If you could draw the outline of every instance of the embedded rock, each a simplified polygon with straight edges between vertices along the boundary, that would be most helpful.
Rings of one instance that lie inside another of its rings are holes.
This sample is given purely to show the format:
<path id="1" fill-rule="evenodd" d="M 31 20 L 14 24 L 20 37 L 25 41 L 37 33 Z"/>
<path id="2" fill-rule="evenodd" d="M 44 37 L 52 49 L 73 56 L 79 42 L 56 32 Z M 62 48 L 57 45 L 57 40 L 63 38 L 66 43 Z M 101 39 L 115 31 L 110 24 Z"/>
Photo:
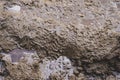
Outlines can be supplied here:
<path id="1" fill-rule="evenodd" d="M 20 12 L 21 8 L 20 6 L 16 5 L 12 5 L 12 7 L 8 7 L 8 9 L 7 7 L 8 11 L 13 12 Z"/>
<path id="2" fill-rule="evenodd" d="M 41 78 L 44 80 L 49 80 L 49 79 L 54 77 L 55 78 L 58 80 L 70 80 L 70 77 L 73 76 L 73 68 L 71 64 L 71 62 L 68 58 L 64 56 L 60 56 L 60 57 L 56 59 L 58 60 L 49 60 L 45 59 L 44 58 L 43 63 L 40 64 L 40 68 Z"/>
<path id="3" fill-rule="evenodd" d="M 15 49 L 8 53 L 2 53 L 0 54 L 4 56 L 1 58 L 0 65 L 0 70 L 3 72 L 0 72 L 0 76 L 2 76 L 2 78 L 5 78 L 1 80 L 23 80 L 27 79 L 32 80 L 32 79 L 37 80 L 39 80 L 40 76 L 39 78 L 40 74 L 38 73 L 40 73 L 39 68 L 39 60 L 38 56 L 35 51 L 31 51 L 23 49 Z"/>

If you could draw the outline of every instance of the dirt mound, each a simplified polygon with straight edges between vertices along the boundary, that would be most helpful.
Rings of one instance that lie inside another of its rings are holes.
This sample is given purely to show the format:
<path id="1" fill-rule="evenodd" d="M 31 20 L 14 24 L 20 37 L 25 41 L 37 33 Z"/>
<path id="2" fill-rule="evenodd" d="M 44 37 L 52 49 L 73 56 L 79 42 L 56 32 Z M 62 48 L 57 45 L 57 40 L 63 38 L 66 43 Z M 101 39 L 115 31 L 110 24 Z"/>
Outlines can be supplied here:
<path id="1" fill-rule="evenodd" d="M 107 75 L 111 75 L 113 71 L 119 71 L 119 43 L 120 45 L 119 38 L 120 26 L 119 22 L 120 18 L 120 4 L 119 0 L 64 0 L 11 0 L 0 0 L 0 51 L 3 52 L 9 52 L 14 49 L 17 48 L 22 49 L 33 50 L 37 51 L 38 55 L 41 60 L 45 58 L 46 57 L 51 57 L 52 59 L 56 59 L 60 56 L 67 56 L 72 62 L 73 66 L 77 67 L 75 72 L 76 76 L 80 76 L 81 74 L 88 75 L 89 75 L 93 74 L 99 76 Z"/>

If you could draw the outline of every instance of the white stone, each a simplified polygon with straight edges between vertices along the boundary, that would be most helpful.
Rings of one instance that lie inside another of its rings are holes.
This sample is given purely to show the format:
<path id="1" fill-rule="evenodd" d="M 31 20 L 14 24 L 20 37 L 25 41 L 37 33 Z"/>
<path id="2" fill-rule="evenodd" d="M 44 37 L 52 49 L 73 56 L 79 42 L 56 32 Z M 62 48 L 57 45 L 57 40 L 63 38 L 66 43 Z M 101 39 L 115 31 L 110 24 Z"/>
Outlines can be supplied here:
<path id="1" fill-rule="evenodd" d="M 13 5 L 12 7 L 8 7 L 7 9 L 12 12 L 20 12 L 21 8 L 21 7 L 17 5 Z"/>
<path id="2" fill-rule="evenodd" d="M 33 64 L 39 60 L 39 58 L 36 52 L 32 52 L 30 53 L 24 52 L 24 59 L 28 62 L 26 63 L 32 65 Z"/>
<path id="3" fill-rule="evenodd" d="M 1 53 L 4 57 L 2 59 L 8 62 L 12 62 L 11 55 L 10 54 L 2 53 Z"/>
<path id="4" fill-rule="evenodd" d="M 54 60 L 50 61 L 49 59 L 49 61 L 45 59 L 44 61 L 43 59 L 43 63 L 40 64 L 40 70 L 42 78 L 45 80 L 49 79 L 50 75 L 55 75 L 60 77 L 64 77 L 61 79 L 68 80 L 69 80 L 68 77 L 69 76 L 73 75 L 73 68 L 71 64 L 71 62 L 68 58 L 64 56 L 60 56 L 57 60 Z"/>

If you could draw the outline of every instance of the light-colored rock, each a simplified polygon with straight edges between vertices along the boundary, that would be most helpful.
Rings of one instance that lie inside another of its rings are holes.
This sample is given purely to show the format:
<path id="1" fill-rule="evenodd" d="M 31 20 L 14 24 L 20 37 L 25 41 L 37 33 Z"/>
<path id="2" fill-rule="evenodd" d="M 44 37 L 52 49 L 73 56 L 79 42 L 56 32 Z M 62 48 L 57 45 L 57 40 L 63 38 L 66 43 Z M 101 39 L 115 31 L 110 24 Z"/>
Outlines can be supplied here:
<path id="1" fill-rule="evenodd" d="M 73 75 L 73 69 L 71 63 L 71 62 L 68 58 L 64 56 L 60 56 L 57 60 L 51 60 L 53 61 L 50 60 L 46 61 L 48 60 L 43 60 L 43 63 L 41 64 L 40 65 L 41 77 L 45 80 L 49 79 L 49 78 L 54 76 L 58 79 L 63 80 L 69 80 L 69 77 Z"/>
<path id="2" fill-rule="evenodd" d="M 2 60 L 3 60 L 7 62 L 12 62 L 11 55 L 10 54 L 2 53 L 1 53 L 3 56 Z"/>
<path id="3" fill-rule="evenodd" d="M 19 49 L 14 49 L 16 50 L 11 51 L 9 54 L 12 60 L 13 65 L 15 63 L 23 62 L 27 62 L 25 63 L 31 65 L 33 64 L 38 61 L 39 61 L 39 58 L 36 52 L 34 51 L 23 50 Z"/>
<path id="4" fill-rule="evenodd" d="M 8 7 L 8 9 L 7 7 L 8 11 L 13 12 L 20 12 L 21 8 L 20 6 L 16 5 L 12 5 L 12 7 Z"/>

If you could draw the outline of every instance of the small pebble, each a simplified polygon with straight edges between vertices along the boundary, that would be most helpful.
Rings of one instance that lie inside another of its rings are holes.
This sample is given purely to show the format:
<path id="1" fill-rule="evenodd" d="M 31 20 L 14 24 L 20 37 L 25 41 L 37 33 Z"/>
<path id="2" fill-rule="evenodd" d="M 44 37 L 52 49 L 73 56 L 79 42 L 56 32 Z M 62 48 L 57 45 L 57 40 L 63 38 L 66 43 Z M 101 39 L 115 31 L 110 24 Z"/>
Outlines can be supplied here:
<path id="1" fill-rule="evenodd" d="M 17 5 L 13 5 L 12 7 L 8 7 L 7 9 L 12 12 L 20 12 L 21 8 L 21 7 Z"/>

